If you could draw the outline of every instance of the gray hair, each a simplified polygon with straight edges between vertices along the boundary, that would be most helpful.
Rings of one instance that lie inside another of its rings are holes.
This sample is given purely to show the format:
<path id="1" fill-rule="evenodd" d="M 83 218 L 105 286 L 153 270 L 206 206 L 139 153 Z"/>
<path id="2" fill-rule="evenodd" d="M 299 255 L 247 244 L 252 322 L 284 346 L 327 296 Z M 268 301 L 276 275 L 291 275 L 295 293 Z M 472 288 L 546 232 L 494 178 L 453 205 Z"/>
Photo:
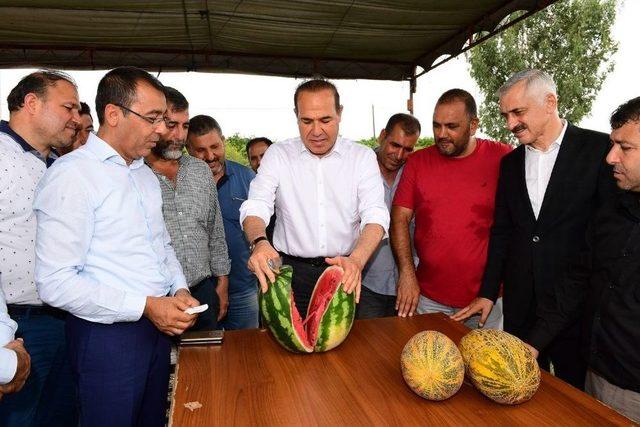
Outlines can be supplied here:
<path id="1" fill-rule="evenodd" d="M 498 90 L 498 95 L 500 99 L 514 86 L 523 80 L 528 93 L 532 92 L 540 95 L 541 102 L 547 94 L 552 94 L 557 97 L 557 87 L 551 76 L 543 71 L 535 69 L 527 69 L 513 74 Z"/>

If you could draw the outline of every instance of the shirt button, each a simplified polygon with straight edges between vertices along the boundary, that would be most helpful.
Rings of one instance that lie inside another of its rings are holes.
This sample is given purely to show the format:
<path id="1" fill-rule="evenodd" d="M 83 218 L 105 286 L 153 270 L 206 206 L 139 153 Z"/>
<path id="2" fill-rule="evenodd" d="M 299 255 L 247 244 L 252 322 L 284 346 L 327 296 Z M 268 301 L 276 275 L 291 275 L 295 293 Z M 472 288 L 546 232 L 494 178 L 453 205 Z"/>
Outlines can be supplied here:
<path id="1" fill-rule="evenodd" d="M 538 243 L 540 240 L 539 236 L 535 235 L 536 236 L 533 236 L 532 240 L 534 243 Z"/>
<path id="2" fill-rule="evenodd" d="M 187 234 L 185 234 L 182 236 L 186 239 L 187 238 Z"/>
<path id="3" fill-rule="evenodd" d="M 180 211 L 179 213 L 178 211 L 178 215 L 182 216 L 180 215 L 184 214 Z"/>

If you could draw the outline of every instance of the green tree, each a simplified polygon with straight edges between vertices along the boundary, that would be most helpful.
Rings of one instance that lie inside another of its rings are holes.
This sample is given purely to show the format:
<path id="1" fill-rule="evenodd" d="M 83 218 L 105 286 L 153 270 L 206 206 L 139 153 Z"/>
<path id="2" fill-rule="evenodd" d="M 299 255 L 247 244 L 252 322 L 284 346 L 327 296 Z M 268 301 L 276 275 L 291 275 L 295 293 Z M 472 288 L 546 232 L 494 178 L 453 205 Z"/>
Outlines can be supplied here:
<path id="1" fill-rule="evenodd" d="M 246 151 L 246 143 L 253 137 L 247 137 L 241 136 L 237 133 L 225 138 L 226 153 L 226 157 L 229 159 L 244 165 L 248 165 L 248 161 Z"/>
<path id="2" fill-rule="evenodd" d="M 471 49 L 468 57 L 471 67 L 470 72 L 485 97 L 480 109 L 480 123 L 485 133 L 502 140 L 515 142 L 512 135 L 504 127 L 504 121 L 500 116 L 496 91 L 515 72 L 529 68 L 537 68 L 545 71 L 553 77 L 558 87 L 559 109 L 560 115 L 573 123 L 577 123 L 590 112 L 593 103 L 607 75 L 613 70 L 614 64 L 610 58 L 617 50 L 617 44 L 612 37 L 611 30 L 616 14 L 616 0 L 562 0 L 505 30 L 501 35 L 492 38 Z M 506 19 L 511 20 L 521 16 L 523 12 L 516 12 Z"/>
<path id="3" fill-rule="evenodd" d="M 416 150 L 430 146 L 434 144 L 434 141 L 432 137 L 422 137 L 424 138 L 419 138 L 416 144 L 415 148 Z M 358 143 L 365 145 L 369 147 L 374 148 L 378 146 L 377 138 L 371 137 L 371 138 L 359 140 Z"/>

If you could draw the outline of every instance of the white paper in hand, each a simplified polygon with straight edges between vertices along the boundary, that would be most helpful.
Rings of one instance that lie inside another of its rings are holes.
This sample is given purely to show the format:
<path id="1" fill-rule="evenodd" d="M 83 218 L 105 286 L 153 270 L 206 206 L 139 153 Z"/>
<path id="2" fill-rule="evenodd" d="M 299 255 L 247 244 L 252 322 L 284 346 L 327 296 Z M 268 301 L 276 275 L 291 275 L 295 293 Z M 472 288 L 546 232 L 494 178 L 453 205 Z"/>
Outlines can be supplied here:
<path id="1" fill-rule="evenodd" d="M 190 315 L 201 313 L 207 310 L 208 308 L 208 304 L 204 304 L 199 306 L 194 307 L 190 307 L 185 310 L 186 315 L 187 314 L 192 314 Z"/>

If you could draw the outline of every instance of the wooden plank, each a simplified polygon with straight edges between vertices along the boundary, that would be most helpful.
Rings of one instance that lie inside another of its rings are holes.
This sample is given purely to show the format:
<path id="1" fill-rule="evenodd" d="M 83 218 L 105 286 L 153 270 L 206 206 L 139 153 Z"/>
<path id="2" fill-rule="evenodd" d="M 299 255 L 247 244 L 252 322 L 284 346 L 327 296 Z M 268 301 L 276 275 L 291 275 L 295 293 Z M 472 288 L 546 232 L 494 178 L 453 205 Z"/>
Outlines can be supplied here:
<path id="1" fill-rule="evenodd" d="M 629 420 L 587 395 L 544 372 L 541 387 L 531 401 L 515 406 L 506 406 L 491 402 L 466 382 L 456 395 L 444 402 L 430 402 L 414 394 L 405 384 L 400 371 L 400 353 L 406 342 L 417 332 L 430 329 L 445 333 L 457 343 L 466 331 L 465 327 L 441 314 L 356 321 L 348 340 L 331 352 L 306 355 L 291 354 L 279 346 L 267 330 L 230 331 L 226 333 L 225 342 L 222 346 L 184 348 L 180 350 L 171 420 L 174 426 L 248 425 L 307 426 L 322 425 L 377 426 L 426 425 L 570 425 L 631 425 Z M 200 402 L 202 407 L 191 412 L 184 405 L 189 402 Z"/>

